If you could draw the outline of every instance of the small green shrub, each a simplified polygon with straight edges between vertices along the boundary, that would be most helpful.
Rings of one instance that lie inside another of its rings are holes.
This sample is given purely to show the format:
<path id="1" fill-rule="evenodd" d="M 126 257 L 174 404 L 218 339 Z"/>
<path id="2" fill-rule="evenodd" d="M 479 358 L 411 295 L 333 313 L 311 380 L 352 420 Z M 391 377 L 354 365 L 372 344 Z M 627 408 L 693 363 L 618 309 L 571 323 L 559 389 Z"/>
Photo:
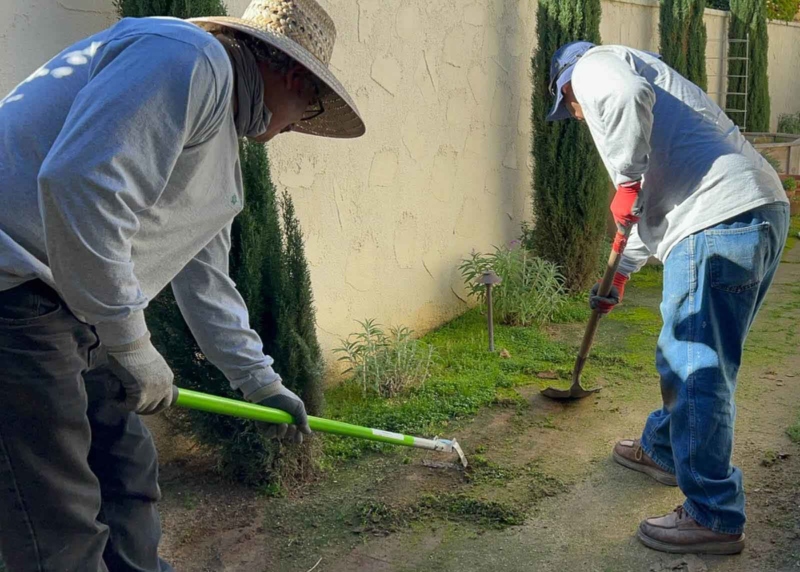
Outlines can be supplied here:
<path id="1" fill-rule="evenodd" d="M 779 116 L 778 127 L 778 133 L 799 134 L 800 136 L 800 112 L 795 114 L 782 114 Z"/>
<path id="2" fill-rule="evenodd" d="M 563 278 L 555 264 L 533 255 L 525 248 L 518 246 L 516 240 L 511 247 L 496 248 L 493 254 L 485 254 L 474 252 L 467 258 L 463 259 L 459 268 L 470 296 L 479 300 L 481 304 L 485 304 L 486 287 L 479 283 L 480 275 L 491 269 L 502 279 L 502 283 L 493 287 L 493 305 L 502 324 L 518 326 L 528 326 L 548 322 L 560 307 L 565 297 Z"/>
<path id="3" fill-rule="evenodd" d="M 767 18 L 775 20 L 792 21 L 800 8 L 800 0 L 767 0 Z"/>
<path id="4" fill-rule="evenodd" d="M 373 393 L 385 397 L 392 397 L 408 389 L 421 386 L 430 374 L 434 351 L 433 347 L 413 337 L 414 332 L 406 327 L 390 328 L 388 335 L 372 318 L 361 322 L 362 331 L 351 334 L 334 352 L 342 355 L 338 360 L 346 362 L 349 366 L 344 373 L 352 373 L 354 378 L 360 385 L 365 394 Z"/>
<path id="5" fill-rule="evenodd" d="M 795 179 L 790 177 L 783 181 L 783 187 L 786 192 L 789 193 L 796 191 L 797 183 Z"/>

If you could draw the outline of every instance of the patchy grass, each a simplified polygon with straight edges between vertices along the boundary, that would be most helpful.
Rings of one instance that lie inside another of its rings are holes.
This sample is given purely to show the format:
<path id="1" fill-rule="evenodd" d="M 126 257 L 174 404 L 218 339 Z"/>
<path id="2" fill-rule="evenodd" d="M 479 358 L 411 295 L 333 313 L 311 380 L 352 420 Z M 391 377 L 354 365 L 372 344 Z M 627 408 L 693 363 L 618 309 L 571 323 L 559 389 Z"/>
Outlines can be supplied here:
<path id="1" fill-rule="evenodd" d="M 577 350 L 589 312 L 586 296 L 573 296 L 566 301 L 556 318 L 569 332 L 559 338 L 537 328 L 495 325 L 495 354 L 488 351 L 485 317 L 477 308 L 421 338 L 435 349 L 436 360 L 431 369 L 431 375 L 424 385 L 392 398 L 365 395 L 356 382 L 344 382 L 326 393 L 327 417 L 369 427 L 419 436 L 434 435 L 444 431 L 453 421 L 474 415 L 482 407 L 493 405 L 522 408 L 527 404 L 515 388 L 527 385 L 548 386 L 556 379 L 566 383 L 570 378 Z M 583 378 L 589 384 L 601 377 L 612 380 L 641 380 L 643 370 L 652 369 L 655 345 L 661 325 L 660 315 L 650 308 L 637 304 L 637 299 L 660 297 L 662 270 L 660 266 L 647 266 L 632 279 L 625 303 L 603 320 L 603 335 L 599 336 Z M 390 450 L 391 446 L 325 435 L 325 450 L 330 461 L 355 458 L 367 450 Z M 507 350 L 509 357 L 500 357 L 500 350 Z"/>
<path id="2" fill-rule="evenodd" d="M 800 417 L 799 417 L 795 424 L 792 425 L 786 432 L 791 441 L 796 444 L 800 444 Z"/>
<path id="3" fill-rule="evenodd" d="M 791 216 L 789 234 L 785 248 L 783 262 L 787 262 L 786 257 L 789 251 L 795 247 L 800 240 L 799 236 L 800 230 L 800 215 Z"/>
<path id="4" fill-rule="evenodd" d="M 428 435 L 441 431 L 453 421 L 476 413 L 481 407 L 492 404 L 511 406 L 522 405 L 522 400 L 513 387 L 534 383 L 536 372 L 557 369 L 569 371 L 574 352 L 568 345 L 551 340 L 546 334 L 535 328 L 495 326 L 495 342 L 498 352 L 488 352 L 485 318 L 478 310 L 472 310 L 459 318 L 424 337 L 424 341 L 435 348 L 437 359 L 431 369 L 431 375 L 424 385 L 390 399 L 367 395 L 353 382 L 346 382 L 326 392 L 327 415 L 338 420 L 407 434 Z M 365 449 L 382 446 L 341 438 L 328 438 L 326 444 L 326 452 L 334 458 L 346 458 L 356 456 Z M 499 354 L 500 349 L 506 349 L 512 357 L 502 358 Z"/>
<path id="5" fill-rule="evenodd" d="M 644 290 L 653 289 L 660 291 L 663 281 L 663 266 L 659 264 L 645 265 L 641 270 L 633 275 L 630 281 L 630 285 L 636 288 Z"/>
<path id="6" fill-rule="evenodd" d="M 383 536 L 422 521 L 438 520 L 463 523 L 481 528 L 499 529 L 523 524 L 530 508 L 541 499 L 556 495 L 569 489 L 567 484 L 538 470 L 534 462 L 521 467 L 503 467 L 476 455 L 467 477 L 467 487 L 459 491 L 440 494 L 426 493 L 413 502 L 391 504 L 384 501 L 372 498 L 357 502 L 348 521 L 355 533 Z M 512 493 L 502 498 L 492 498 L 498 489 L 512 489 Z"/>
<path id="7" fill-rule="evenodd" d="M 552 322 L 561 324 L 563 323 L 584 322 L 589 319 L 591 312 L 587 302 L 588 298 L 588 294 L 584 295 L 574 295 L 568 296 L 557 310 L 552 318 Z"/>

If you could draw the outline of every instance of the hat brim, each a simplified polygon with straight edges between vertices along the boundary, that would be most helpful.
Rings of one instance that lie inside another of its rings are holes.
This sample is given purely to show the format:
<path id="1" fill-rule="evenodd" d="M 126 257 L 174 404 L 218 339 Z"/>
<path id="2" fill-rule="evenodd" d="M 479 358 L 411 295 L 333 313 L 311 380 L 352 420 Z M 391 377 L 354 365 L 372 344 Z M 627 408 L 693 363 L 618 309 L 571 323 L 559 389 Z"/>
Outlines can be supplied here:
<path id="1" fill-rule="evenodd" d="M 365 124 L 354 102 L 344 87 L 331 71 L 307 50 L 297 43 L 288 38 L 254 26 L 246 20 L 233 17 L 202 17 L 187 20 L 210 32 L 214 32 L 222 28 L 228 28 L 245 33 L 282 51 L 306 68 L 330 89 L 320 96 L 324 112 L 316 117 L 292 125 L 292 132 L 335 138 L 353 138 L 362 136 L 366 130 Z"/>
<path id="2" fill-rule="evenodd" d="M 564 85 L 571 80 L 572 72 L 575 64 L 573 64 L 561 74 L 556 83 L 556 98 L 553 106 L 550 112 L 546 117 L 546 121 L 551 122 L 573 118 L 571 114 L 564 103 L 564 98 L 562 90 Z"/>

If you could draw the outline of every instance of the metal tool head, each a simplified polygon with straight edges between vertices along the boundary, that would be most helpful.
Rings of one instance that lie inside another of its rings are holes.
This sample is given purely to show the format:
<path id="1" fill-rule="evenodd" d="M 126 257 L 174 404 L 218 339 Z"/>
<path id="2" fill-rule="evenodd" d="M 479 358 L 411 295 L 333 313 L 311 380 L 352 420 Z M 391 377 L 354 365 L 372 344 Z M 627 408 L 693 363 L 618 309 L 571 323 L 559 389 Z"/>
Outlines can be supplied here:
<path id="1" fill-rule="evenodd" d="M 468 465 L 467 460 L 457 440 L 441 439 L 436 437 L 431 441 L 427 441 L 428 445 L 421 447 L 449 453 L 456 452 L 462 465 L 465 469 Z M 423 440 L 417 439 L 418 443 Z"/>
<path id="2" fill-rule="evenodd" d="M 565 390 L 551 387 L 541 391 L 541 394 L 546 397 L 552 399 L 565 401 L 582 399 L 599 391 L 603 388 L 586 389 L 579 385 L 574 385 Z"/>
<path id="3" fill-rule="evenodd" d="M 468 463 L 466 457 L 457 441 L 454 438 L 452 442 L 452 447 L 454 451 L 458 454 L 460 462 L 465 469 L 468 467 Z"/>

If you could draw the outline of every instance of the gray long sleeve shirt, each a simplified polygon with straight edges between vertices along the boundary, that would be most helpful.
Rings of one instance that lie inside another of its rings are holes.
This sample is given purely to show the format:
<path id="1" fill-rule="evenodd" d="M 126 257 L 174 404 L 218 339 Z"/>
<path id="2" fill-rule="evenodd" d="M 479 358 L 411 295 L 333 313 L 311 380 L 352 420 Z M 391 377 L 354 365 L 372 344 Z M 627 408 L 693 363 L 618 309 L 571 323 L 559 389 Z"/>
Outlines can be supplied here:
<path id="1" fill-rule="evenodd" d="M 144 310 L 149 300 L 171 282 L 179 307 L 203 352 L 245 396 L 278 379 L 256 333 L 250 328 L 246 306 L 227 273 L 231 222 L 243 206 L 243 192 L 232 106 L 233 74 L 225 49 L 211 35 L 190 23 L 170 18 L 125 19 L 110 28 L 69 47 L 31 75 L 0 102 L 0 291 L 39 278 L 57 290 L 76 317 L 96 326 L 101 341 L 108 346 L 128 343 L 146 333 Z"/>
<path id="2" fill-rule="evenodd" d="M 575 66 L 572 78 L 573 89 L 600 155 L 615 185 L 642 180 L 643 217 L 634 228 L 619 269 L 627 275 L 641 268 L 651 254 L 664 262 L 674 246 L 684 238 L 756 207 L 775 202 L 788 202 L 779 178 L 772 167 L 745 139 L 730 119 L 704 92 L 657 58 L 647 53 L 622 46 L 599 46 L 588 51 Z"/>

